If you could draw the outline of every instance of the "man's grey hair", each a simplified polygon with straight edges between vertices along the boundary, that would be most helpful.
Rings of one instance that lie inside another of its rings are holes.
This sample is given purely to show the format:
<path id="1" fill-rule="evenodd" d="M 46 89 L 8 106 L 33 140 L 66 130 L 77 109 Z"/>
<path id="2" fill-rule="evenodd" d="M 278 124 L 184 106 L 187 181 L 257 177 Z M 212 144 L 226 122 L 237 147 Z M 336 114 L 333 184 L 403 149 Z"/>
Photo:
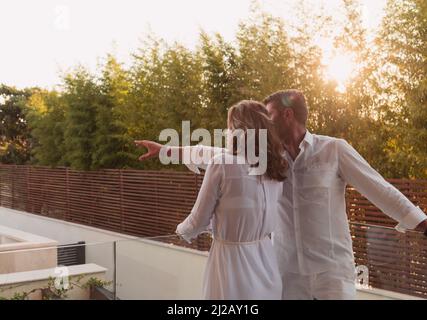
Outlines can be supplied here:
<path id="1" fill-rule="evenodd" d="M 306 100 L 304 95 L 301 91 L 293 89 L 286 90 L 275 92 L 263 100 L 265 105 L 269 104 L 273 104 L 279 108 L 290 108 L 294 111 L 295 117 L 300 124 L 306 125 L 307 120 L 308 116 L 308 108 Z"/>

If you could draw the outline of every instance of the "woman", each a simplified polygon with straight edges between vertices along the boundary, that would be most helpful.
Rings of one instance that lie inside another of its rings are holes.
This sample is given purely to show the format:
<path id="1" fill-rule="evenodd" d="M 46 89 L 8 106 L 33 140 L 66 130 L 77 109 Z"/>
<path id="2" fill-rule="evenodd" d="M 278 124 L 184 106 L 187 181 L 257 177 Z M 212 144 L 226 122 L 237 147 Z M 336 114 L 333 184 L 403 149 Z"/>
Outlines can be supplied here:
<path id="1" fill-rule="evenodd" d="M 205 231 L 212 229 L 213 239 L 204 276 L 203 293 L 205 299 L 281 299 L 282 283 L 270 236 L 276 224 L 277 204 L 282 191 L 282 182 L 285 178 L 287 164 L 283 158 L 283 147 L 276 134 L 272 123 L 265 108 L 261 103 L 253 101 L 242 101 L 229 109 L 228 117 L 228 128 L 232 133 L 239 129 L 247 140 L 248 129 L 255 129 L 257 136 L 261 129 L 267 129 L 267 169 L 264 175 L 250 175 L 252 167 L 247 161 L 236 161 L 246 157 L 246 153 L 241 153 L 230 139 L 226 150 L 212 159 L 207 167 L 204 179 L 195 204 L 189 216 L 177 228 L 176 233 L 188 241 Z M 262 152 L 257 144 L 255 154 Z"/>

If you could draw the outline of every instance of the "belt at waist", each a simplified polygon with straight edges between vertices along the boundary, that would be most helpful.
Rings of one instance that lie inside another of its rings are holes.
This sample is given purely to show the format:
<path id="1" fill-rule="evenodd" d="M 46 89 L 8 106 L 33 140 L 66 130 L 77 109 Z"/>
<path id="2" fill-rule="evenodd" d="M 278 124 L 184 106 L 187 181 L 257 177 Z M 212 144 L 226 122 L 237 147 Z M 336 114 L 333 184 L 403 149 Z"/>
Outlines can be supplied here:
<path id="1" fill-rule="evenodd" d="M 220 239 L 214 236 L 213 238 L 214 242 L 216 242 L 227 245 L 246 245 L 258 243 L 267 240 L 271 240 L 269 235 L 268 235 L 263 238 L 252 241 L 237 241 L 237 242 Z"/>

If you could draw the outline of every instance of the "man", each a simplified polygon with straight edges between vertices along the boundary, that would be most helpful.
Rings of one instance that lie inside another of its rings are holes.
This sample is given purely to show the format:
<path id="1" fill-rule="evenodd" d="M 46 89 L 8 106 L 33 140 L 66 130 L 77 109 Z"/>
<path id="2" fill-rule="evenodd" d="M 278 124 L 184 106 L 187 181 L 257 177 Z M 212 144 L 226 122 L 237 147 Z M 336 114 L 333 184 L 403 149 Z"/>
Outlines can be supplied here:
<path id="1" fill-rule="evenodd" d="M 427 232 L 427 216 L 394 187 L 383 179 L 345 140 L 310 133 L 306 127 L 308 109 L 304 95 L 296 90 L 287 90 L 274 93 L 263 101 L 278 130 L 286 150 L 284 156 L 290 165 L 283 189 L 283 196 L 280 201 L 280 222 L 274 235 L 274 241 L 283 283 L 283 299 L 354 299 L 356 294 L 355 281 L 355 270 L 352 243 L 346 212 L 345 195 L 346 184 L 350 184 L 381 210 L 399 223 L 396 228 L 402 232 L 409 229 L 415 229 L 423 232 Z M 145 141 L 136 143 L 148 147 L 148 153 L 142 156 L 141 160 L 158 155 L 161 145 Z"/>

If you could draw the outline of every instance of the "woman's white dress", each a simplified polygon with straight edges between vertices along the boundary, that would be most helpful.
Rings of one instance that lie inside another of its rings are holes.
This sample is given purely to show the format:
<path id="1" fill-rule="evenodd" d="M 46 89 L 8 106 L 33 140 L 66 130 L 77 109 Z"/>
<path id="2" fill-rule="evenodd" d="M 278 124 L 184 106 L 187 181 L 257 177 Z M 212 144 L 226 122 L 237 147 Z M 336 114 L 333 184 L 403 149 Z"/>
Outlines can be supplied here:
<path id="1" fill-rule="evenodd" d="M 198 197 L 190 215 L 177 228 L 177 233 L 189 241 L 201 233 L 210 230 L 214 238 L 210 251 L 204 276 L 203 293 L 205 299 L 281 299 L 282 291 L 282 283 L 275 254 L 270 236 L 276 227 L 278 198 L 282 189 L 282 183 L 271 180 L 264 177 L 249 174 L 250 167 L 245 164 L 237 164 L 237 157 L 227 153 L 223 153 L 214 157 L 208 165 Z M 233 164 L 219 163 L 224 162 Z"/>

